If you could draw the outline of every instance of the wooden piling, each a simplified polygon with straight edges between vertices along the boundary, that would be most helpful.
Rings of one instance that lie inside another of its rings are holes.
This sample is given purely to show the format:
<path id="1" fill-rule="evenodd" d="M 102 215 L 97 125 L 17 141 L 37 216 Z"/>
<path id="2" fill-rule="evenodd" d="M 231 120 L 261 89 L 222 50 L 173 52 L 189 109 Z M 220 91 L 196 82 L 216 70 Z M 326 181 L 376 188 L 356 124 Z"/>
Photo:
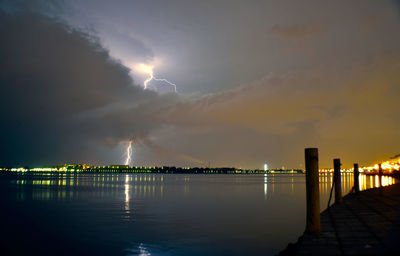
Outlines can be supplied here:
<path id="1" fill-rule="evenodd" d="M 306 180 L 306 207 L 307 211 L 306 222 L 306 232 L 310 234 L 316 235 L 320 234 L 320 210 L 319 187 L 319 178 L 318 155 L 318 148 L 305 148 L 305 158 Z"/>
<path id="2" fill-rule="evenodd" d="M 378 172 L 379 178 L 379 187 L 382 187 L 382 177 L 383 171 L 382 170 L 382 166 L 383 165 L 379 164 L 379 168 Z"/>
<path id="3" fill-rule="evenodd" d="M 334 159 L 334 175 L 335 191 L 335 203 L 341 203 L 342 201 L 341 181 L 341 175 L 340 171 L 341 167 L 340 159 Z"/>
<path id="4" fill-rule="evenodd" d="M 358 167 L 359 167 L 357 163 L 354 163 L 354 189 L 355 193 L 358 193 L 359 191 L 359 171 Z"/>

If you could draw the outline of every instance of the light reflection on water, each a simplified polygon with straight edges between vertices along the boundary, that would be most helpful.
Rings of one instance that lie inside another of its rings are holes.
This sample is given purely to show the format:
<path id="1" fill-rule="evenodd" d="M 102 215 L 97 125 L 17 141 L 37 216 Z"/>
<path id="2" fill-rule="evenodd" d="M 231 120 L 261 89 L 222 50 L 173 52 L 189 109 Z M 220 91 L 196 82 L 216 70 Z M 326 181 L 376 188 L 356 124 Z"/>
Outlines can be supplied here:
<path id="1" fill-rule="evenodd" d="M 226 254 L 233 255 L 254 254 L 273 255 L 286 246 L 288 242 L 294 242 L 303 231 L 305 223 L 305 176 L 300 174 L 232 175 L 212 175 L 110 174 L 17 174 L 6 180 L 0 174 L 0 185 L 8 184 L 7 190 L 21 207 L 39 215 L 47 216 L 48 212 L 36 207 L 35 201 L 45 202 L 48 209 L 68 210 L 69 214 L 61 217 L 67 222 L 78 222 L 76 230 L 60 229 L 56 231 L 68 237 L 83 233 L 92 236 L 94 231 L 97 235 L 90 242 L 98 247 L 99 255 L 106 254 L 111 251 L 115 255 L 217 255 Z M 381 182 L 378 176 L 359 175 L 360 190 L 396 183 L 393 178 L 384 176 Z M 321 210 L 326 208 L 333 177 L 330 173 L 320 175 L 319 182 Z M 347 194 L 353 187 L 353 173 L 342 173 L 342 194 Z M 15 204 L 11 199 L 7 199 L 11 205 Z"/>

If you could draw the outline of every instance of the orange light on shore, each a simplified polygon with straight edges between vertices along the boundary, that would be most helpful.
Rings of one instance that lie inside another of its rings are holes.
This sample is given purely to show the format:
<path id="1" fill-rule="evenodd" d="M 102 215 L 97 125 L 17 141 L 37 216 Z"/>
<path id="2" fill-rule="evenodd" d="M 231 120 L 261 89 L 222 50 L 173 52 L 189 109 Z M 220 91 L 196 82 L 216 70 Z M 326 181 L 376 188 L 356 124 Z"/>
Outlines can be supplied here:
<path id="1" fill-rule="evenodd" d="M 381 165 L 382 170 L 390 173 L 397 170 L 398 172 L 400 169 L 400 157 L 397 157 L 397 158 L 389 160 L 389 161 L 382 162 Z M 379 170 L 379 164 L 375 164 L 375 165 L 367 167 L 362 167 L 363 170 L 369 172 L 376 170 Z"/>
<path id="2" fill-rule="evenodd" d="M 382 162 L 381 165 L 382 170 L 386 172 L 391 173 L 394 171 L 400 171 L 400 157 L 398 157 L 388 161 Z M 360 167 L 359 170 L 359 172 L 371 172 L 379 170 L 379 164 L 375 164 L 372 166 Z M 324 169 L 320 169 L 319 172 L 325 172 L 323 173 L 329 172 L 333 172 L 333 169 L 331 168 L 326 168 Z M 341 172 L 352 172 L 355 170 L 352 168 L 348 169 L 341 169 Z"/>

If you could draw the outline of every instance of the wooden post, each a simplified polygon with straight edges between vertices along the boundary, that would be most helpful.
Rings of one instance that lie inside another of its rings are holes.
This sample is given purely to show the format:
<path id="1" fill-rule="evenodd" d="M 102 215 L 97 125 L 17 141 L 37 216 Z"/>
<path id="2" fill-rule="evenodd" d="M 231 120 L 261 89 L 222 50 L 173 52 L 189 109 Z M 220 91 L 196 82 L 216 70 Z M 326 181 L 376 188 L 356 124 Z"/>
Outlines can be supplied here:
<path id="1" fill-rule="evenodd" d="M 305 158 L 306 180 L 306 207 L 307 211 L 306 222 L 306 232 L 316 235 L 320 234 L 320 210 L 319 187 L 319 178 L 318 155 L 318 148 L 305 148 Z"/>
<path id="2" fill-rule="evenodd" d="M 357 163 L 354 163 L 354 189 L 355 193 L 358 193 L 359 191 L 359 171 L 358 167 L 359 167 Z"/>
<path id="3" fill-rule="evenodd" d="M 379 177 L 379 187 L 382 187 L 382 167 L 380 163 L 379 165 L 379 169 L 378 173 Z"/>
<path id="4" fill-rule="evenodd" d="M 335 190 L 335 203 L 341 203 L 342 201 L 341 181 L 341 175 L 340 171 L 341 167 L 340 159 L 334 159 L 334 174 Z"/>

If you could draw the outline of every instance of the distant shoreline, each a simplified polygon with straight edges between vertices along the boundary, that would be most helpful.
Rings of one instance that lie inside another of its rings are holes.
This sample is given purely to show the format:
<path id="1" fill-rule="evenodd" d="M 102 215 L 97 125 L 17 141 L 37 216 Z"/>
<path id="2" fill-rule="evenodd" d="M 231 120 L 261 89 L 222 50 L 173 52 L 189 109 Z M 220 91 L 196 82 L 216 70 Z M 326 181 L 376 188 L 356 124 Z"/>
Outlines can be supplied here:
<path id="1" fill-rule="evenodd" d="M 199 168 L 163 167 L 122 167 L 124 168 L 116 167 L 102 167 L 81 169 L 77 168 L 70 169 L 51 167 L 47 168 L 0 168 L 0 173 L 24 173 L 28 174 L 37 173 L 48 173 L 75 174 L 80 173 L 91 174 L 89 173 L 98 174 L 102 173 L 107 174 L 172 174 L 305 174 L 304 170 L 298 169 L 282 169 L 266 170 L 253 169 L 219 168 Z M 400 179 L 400 172 L 385 172 L 382 176 L 389 176 Z M 368 176 L 372 175 L 373 176 L 380 174 L 377 172 L 364 172 L 363 174 Z M 334 174 L 330 172 L 320 172 L 320 174 Z M 345 173 L 353 173 L 351 172 L 342 172 Z"/>
<path id="2" fill-rule="evenodd" d="M 100 167 L 98 168 L 88 168 L 84 169 L 76 168 L 71 169 L 57 168 L 34 168 L 30 169 L 26 168 L 1 169 L 0 172 L 13 173 L 72 173 L 70 174 L 79 173 L 107 173 L 138 174 L 142 173 L 143 174 L 304 174 L 304 171 L 299 169 L 293 169 L 263 170 L 248 170 L 232 168 L 194 168 L 160 167 L 113 167 Z"/>

